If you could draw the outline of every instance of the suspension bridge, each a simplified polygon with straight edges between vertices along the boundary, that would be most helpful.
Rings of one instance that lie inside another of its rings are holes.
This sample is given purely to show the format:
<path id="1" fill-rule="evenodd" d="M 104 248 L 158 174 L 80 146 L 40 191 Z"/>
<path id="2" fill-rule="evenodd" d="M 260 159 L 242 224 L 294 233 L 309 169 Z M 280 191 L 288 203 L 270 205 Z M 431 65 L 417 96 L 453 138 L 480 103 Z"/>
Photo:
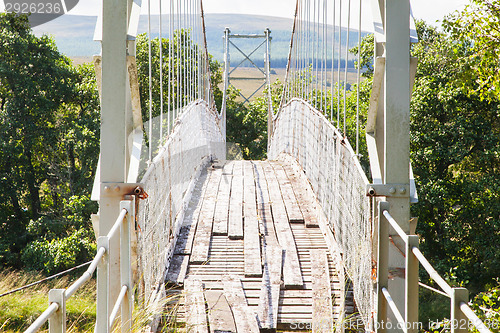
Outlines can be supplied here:
<path id="1" fill-rule="evenodd" d="M 134 326 L 132 312 L 136 294 L 152 311 L 148 330 L 154 331 L 164 321 L 179 323 L 186 332 L 337 331 L 418 332 L 419 265 L 426 270 L 441 289 L 435 291 L 450 298 L 452 332 L 466 332 L 469 322 L 481 332 L 490 332 L 469 307 L 468 290 L 449 286 L 422 255 L 409 207 L 417 198 L 409 157 L 409 105 L 416 60 L 410 58 L 409 46 L 417 40 L 408 0 L 297 0 L 286 78 L 279 107 L 273 106 L 269 90 L 268 119 L 268 161 L 231 160 L 226 148 L 226 94 L 228 86 L 229 54 L 225 57 L 224 94 L 220 111 L 215 105 L 205 34 L 202 2 L 197 0 L 159 1 L 160 20 L 158 33 L 148 30 L 149 87 L 139 87 L 136 60 L 136 37 L 141 8 L 140 1 L 105 0 L 95 37 L 102 42 L 102 54 L 94 59 L 101 97 L 101 155 L 92 198 L 99 201 L 99 213 L 92 217 L 97 238 L 97 255 L 86 272 L 67 289 L 50 290 L 48 308 L 26 332 L 36 332 L 48 321 L 50 333 L 66 331 L 66 301 L 97 271 L 97 318 L 94 332 L 145 330 Z M 375 71 L 366 124 L 360 124 L 360 73 L 358 69 L 356 90 L 347 88 L 347 63 L 353 32 L 361 42 L 361 12 L 369 9 L 371 3 L 375 36 Z M 366 171 L 359 161 L 360 125 L 365 127 L 370 166 Z M 177 316 L 164 316 L 165 298 L 176 292 L 179 296 Z M 346 135 L 349 112 L 357 113 L 353 146 Z M 148 99 L 141 108 L 140 89 L 148 89 Z M 357 101 L 354 109 L 347 107 L 347 97 Z M 267 51 L 270 43 L 269 30 L 265 30 Z M 266 72 L 270 69 L 269 54 L 266 50 Z M 153 3 L 147 3 L 149 21 Z M 345 325 L 356 318 L 356 327 Z"/>

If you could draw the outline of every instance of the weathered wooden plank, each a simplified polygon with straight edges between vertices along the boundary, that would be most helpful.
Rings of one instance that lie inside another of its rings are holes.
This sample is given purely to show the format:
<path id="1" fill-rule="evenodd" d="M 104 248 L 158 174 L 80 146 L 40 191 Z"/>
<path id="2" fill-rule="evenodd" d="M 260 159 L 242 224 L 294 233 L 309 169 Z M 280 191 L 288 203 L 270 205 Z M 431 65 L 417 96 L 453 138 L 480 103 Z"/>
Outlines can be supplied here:
<path id="1" fill-rule="evenodd" d="M 319 227 L 318 221 L 314 207 L 315 198 L 309 183 L 306 178 L 303 174 L 301 175 L 289 165 L 283 162 L 282 166 L 288 177 L 292 186 L 294 192 L 296 196 L 298 204 L 303 215 L 306 227 Z"/>
<path id="2" fill-rule="evenodd" d="M 243 187 L 244 183 L 243 176 L 243 165 L 242 161 L 234 161 L 233 174 L 231 188 L 230 201 L 229 205 L 228 236 L 231 239 L 243 239 Z"/>
<path id="3" fill-rule="evenodd" d="M 224 166 L 222 175 L 217 196 L 214 218 L 213 227 L 213 235 L 227 235 L 228 231 L 229 208 L 231 187 L 232 179 L 232 172 L 234 163 Z"/>
<path id="4" fill-rule="evenodd" d="M 207 302 L 208 308 L 208 315 L 210 330 L 211 333 L 231 333 L 236 332 L 236 325 L 228 302 L 222 291 L 205 290 L 205 298 Z"/>
<path id="5" fill-rule="evenodd" d="M 257 215 L 257 211 L 255 185 L 253 166 L 250 162 L 245 161 L 243 165 L 244 167 L 244 250 L 245 272 L 245 276 L 262 276 L 261 250 L 260 246 L 259 223 Z"/>
<path id="6" fill-rule="evenodd" d="M 288 227 L 282 223 L 277 223 L 279 224 L 275 224 L 276 231 L 280 245 L 284 247 L 285 253 L 285 258 L 283 267 L 284 277 L 283 275 L 284 285 L 286 289 L 300 288 L 304 288 L 304 284 L 300 264 L 295 246 L 293 235 L 289 227 Z"/>
<path id="7" fill-rule="evenodd" d="M 293 234 L 287 217 L 278 182 L 272 167 L 268 161 L 263 166 L 268 186 L 269 195 L 271 202 L 272 212 L 275 232 L 279 243 L 285 252 L 285 256 L 283 264 L 283 278 L 285 288 L 303 288 L 303 281 L 300 264 Z"/>
<path id="8" fill-rule="evenodd" d="M 258 314 L 261 331 L 275 331 L 277 327 L 278 314 L 281 280 L 281 274 L 283 255 L 283 251 L 279 245 L 273 239 L 269 244 L 265 244 L 264 249 L 264 270 L 258 306 Z"/>
<path id="9" fill-rule="evenodd" d="M 215 210 L 217 193 L 222 175 L 222 169 L 218 168 L 208 171 L 212 173 L 209 183 L 208 183 L 200 213 L 198 225 L 195 236 L 190 261 L 192 263 L 202 263 L 208 260 L 209 249 L 212 231 Z"/>
<path id="10" fill-rule="evenodd" d="M 237 161 L 231 160 L 232 161 L 227 161 L 223 166 L 223 170 L 222 174 L 225 175 L 232 175 L 235 164 L 237 164 Z"/>
<path id="11" fill-rule="evenodd" d="M 186 320 L 186 326 L 189 332 L 204 333 L 208 333 L 207 319 L 205 305 L 205 301 L 203 291 L 203 286 L 201 281 L 197 279 L 187 279 L 184 284 L 185 298 Z"/>
<path id="12" fill-rule="evenodd" d="M 280 162 L 271 162 L 275 172 L 276 177 L 278 181 L 289 220 L 292 223 L 303 223 L 304 219 L 303 215 L 297 202 L 297 199 L 294 192 L 291 184 Z"/>
<path id="13" fill-rule="evenodd" d="M 246 300 L 243 288 L 240 280 L 228 276 L 224 276 L 222 282 L 223 282 L 224 294 L 231 308 L 236 326 L 238 332 L 253 333 L 259 333 L 259 327 L 256 316 L 253 310 L 250 309 Z"/>
<path id="14" fill-rule="evenodd" d="M 312 282 L 312 302 L 313 324 L 313 332 L 332 332 L 334 327 L 332 315 L 333 311 L 332 304 L 330 279 L 327 255 L 326 251 L 322 250 L 311 250 L 312 272 L 313 277 Z"/>
<path id="15" fill-rule="evenodd" d="M 187 211 L 183 221 L 174 251 L 174 254 L 191 254 L 192 246 L 202 205 L 205 192 L 211 175 L 206 169 L 201 172 L 200 178 L 193 191 L 192 197 L 187 209 Z"/>
<path id="16" fill-rule="evenodd" d="M 262 161 L 252 161 L 254 166 L 255 178 L 256 190 L 257 200 L 257 204 L 259 207 L 263 204 L 269 204 L 270 200 L 267 186 L 267 182 L 265 176 L 262 164 Z"/>
<path id="17" fill-rule="evenodd" d="M 189 255 L 173 255 L 169 267 L 166 277 L 166 282 L 178 284 L 183 284 L 186 274 L 189 262 Z"/>
<path id="18" fill-rule="evenodd" d="M 272 212 L 271 206 L 268 202 L 268 204 L 260 204 L 257 210 L 257 212 L 259 223 L 259 229 L 262 236 L 266 237 L 266 241 L 269 242 L 277 243 L 277 239 L 274 227 Z"/>

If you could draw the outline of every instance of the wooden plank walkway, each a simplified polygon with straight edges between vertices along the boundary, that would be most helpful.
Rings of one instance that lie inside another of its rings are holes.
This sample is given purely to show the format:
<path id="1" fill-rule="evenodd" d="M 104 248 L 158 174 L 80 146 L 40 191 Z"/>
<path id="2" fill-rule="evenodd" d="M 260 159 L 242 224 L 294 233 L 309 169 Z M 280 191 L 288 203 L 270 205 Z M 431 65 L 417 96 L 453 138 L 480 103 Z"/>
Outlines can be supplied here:
<path id="1" fill-rule="evenodd" d="M 327 241 L 318 227 L 318 219 L 312 206 L 316 199 L 312 194 L 309 183 L 302 172 L 276 161 L 231 161 L 219 167 L 207 167 L 195 189 L 196 194 L 190 204 L 168 273 L 166 282 L 186 295 L 177 314 L 177 320 L 201 332 L 206 330 L 200 327 L 208 323 L 207 332 L 273 332 L 278 329 L 289 331 L 306 329 L 315 332 L 326 332 L 332 330 L 341 315 L 341 296 L 345 294 L 341 289 L 345 285 L 338 280 L 334 259 L 329 251 Z M 201 302 L 206 307 L 205 318 L 200 314 Z M 202 289 L 204 297 L 199 295 Z"/>

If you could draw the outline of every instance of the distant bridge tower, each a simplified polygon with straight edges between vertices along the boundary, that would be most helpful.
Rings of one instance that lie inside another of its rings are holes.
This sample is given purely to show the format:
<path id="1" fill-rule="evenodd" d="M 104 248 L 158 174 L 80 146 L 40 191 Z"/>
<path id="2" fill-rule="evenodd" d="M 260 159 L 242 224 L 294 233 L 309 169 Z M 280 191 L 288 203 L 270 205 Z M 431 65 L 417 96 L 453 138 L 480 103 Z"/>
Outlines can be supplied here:
<path id="1" fill-rule="evenodd" d="M 270 37 L 271 32 L 268 27 L 265 29 L 264 34 L 231 34 L 230 28 L 226 28 L 224 34 L 224 94 L 230 86 L 232 86 L 238 89 L 231 81 L 262 81 L 262 84 L 258 87 L 248 96 L 239 91 L 240 96 L 244 99 L 243 103 L 249 102 L 252 97 L 260 91 L 267 85 L 270 86 L 270 60 L 271 54 L 270 43 L 273 37 Z M 235 76 L 235 71 L 247 61 L 250 62 L 259 72 L 259 76 L 255 77 L 246 76 L 248 77 Z M 263 41 L 249 53 L 247 53 L 236 43 L 235 39 L 260 39 Z M 231 70 L 230 61 L 230 54 L 232 48 L 243 56 L 243 59 L 235 66 Z M 264 48 L 264 67 L 259 66 L 255 56 L 260 49 Z"/>

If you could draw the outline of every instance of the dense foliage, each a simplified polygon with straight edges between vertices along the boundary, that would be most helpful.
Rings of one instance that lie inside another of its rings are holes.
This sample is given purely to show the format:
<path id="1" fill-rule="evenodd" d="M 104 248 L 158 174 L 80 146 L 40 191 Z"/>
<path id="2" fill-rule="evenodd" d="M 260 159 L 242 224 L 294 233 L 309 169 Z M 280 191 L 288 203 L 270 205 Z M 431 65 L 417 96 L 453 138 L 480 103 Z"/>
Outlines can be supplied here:
<path id="1" fill-rule="evenodd" d="M 500 252 L 494 244 L 500 243 L 500 127 L 500 103 L 493 95 L 489 100 L 482 99 L 480 83 L 471 90 L 464 87 L 462 77 L 466 75 L 472 78 L 479 75 L 470 65 L 470 55 L 474 50 L 470 41 L 460 42 L 420 22 L 418 26 L 421 41 L 413 47 L 413 54 L 420 59 L 412 100 L 411 119 L 411 146 L 412 160 L 419 191 L 419 202 L 412 211 L 419 217 L 418 231 L 422 237 L 422 248 L 438 269 L 450 280 L 463 283 L 475 293 L 492 284 L 500 275 Z"/>
<path id="2" fill-rule="evenodd" d="M 500 277 L 500 252 L 494 244 L 500 243 L 500 180 L 498 176 L 500 167 L 500 101 L 492 94 L 485 100 L 479 74 L 471 64 L 475 47 L 470 39 L 458 39 L 446 32 L 441 32 L 421 21 L 416 23 L 420 42 L 412 46 L 412 55 L 419 59 L 411 106 L 411 158 L 420 202 L 412 207 L 412 214 L 419 217 L 417 232 L 421 237 L 421 248 L 437 269 L 451 284 L 462 284 L 475 293 L 495 285 L 495 278 Z M 371 62 L 370 52 L 362 51 L 363 62 Z M 373 45 L 367 38 L 361 47 L 373 49 Z M 422 274 L 421 279 L 428 280 L 426 276 Z M 453 25 L 448 20 L 448 28 Z M 466 83 L 464 77 L 471 78 Z"/>
<path id="3" fill-rule="evenodd" d="M 92 241 L 93 236 L 89 223 L 89 214 L 97 208 L 88 199 L 98 156 L 99 132 L 98 99 L 93 69 L 87 65 L 75 69 L 68 58 L 58 52 L 52 39 L 46 36 L 35 37 L 30 28 L 27 17 L 0 13 L 0 235 L 0 265 L 43 270 L 50 272 L 73 266 L 88 258 L 93 249 Z"/>
<path id="4" fill-rule="evenodd" d="M 412 55 L 419 58 L 411 108 L 411 158 L 418 187 L 419 203 L 413 206 L 413 215 L 419 217 L 418 232 L 421 237 L 421 248 L 436 268 L 451 284 L 467 286 L 476 296 L 475 307 L 486 318 L 498 318 L 498 278 L 500 274 L 500 183 L 500 104 L 499 98 L 500 66 L 495 42 L 499 35 L 497 4 L 490 1 L 474 1 L 474 7 L 446 19 L 444 33 L 419 21 L 417 25 L 420 42 L 412 46 Z M 98 95 L 92 65 L 74 68 L 66 57 L 60 54 L 49 36 L 36 37 L 32 34 L 26 17 L 0 13 L 0 265 L 54 272 L 84 262 L 95 249 L 94 238 L 88 216 L 97 210 L 89 196 L 99 151 L 99 116 Z M 267 97 L 261 97 L 247 105 L 237 102 L 237 92 L 230 89 L 227 107 L 227 140 L 238 143 L 245 158 L 265 158 L 267 145 Z M 373 69 L 370 65 L 373 53 L 373 36 L 367 36 L 359 49 L 351 50 L 361 53 L 365 79 L 360 85 L 361 125 L 365 119 Z M 137 55 L 142 108 L 146 120 L 149 107 L 147 43 L 146 36 L 138 36 Z M 346 97 L 346 134 L 353 146 L 355 141 L 356 86 L 352 86 Z M 343 127 L 343 100 L 337 101 L 337 86 L 323 97 L 333 109 L 325 112 L 327 117 L 342 119 L 338 127 Z M 164 82 L 175 76 L 175 71 L 169 72 L 170 59 L 177 62 L 177 44 L 172 44 L 174 54 L 169 55 L 170 43 L 164 39 Z M 211 60 L 210 65 L 216 102 L 220 106 L 223 92 L 218 88 L 222 80 L 220 64 Z M 279 81 L 272 86 L 273 109 L 277 110 L 283 86 Z M 178 38 L 183 40 L 195 58 L 199 51 L 186 32 L 181 32 Z M 360 132 L 360 152 L 366 167 L 366 146 L 362 126 Z M 153 64 L 153 86 L 158 90 L 159 74 Z M 154 90 L 153 110 L 159 110 L 159 92 Z M 159 44 L 158 39 L 152 41 L 153 52 L 157 55 Z M 170 91 L 181 92 L 172 80 Z M 197 68 L 196 60 L 190 58 L 192 70 Z M 429 283 L 428 277 L 422 274 L 421 279 Z M 163 106 L 168 108 L 168 99 Z"/>
<path id="5" fill-rule="evenodd" d="M 470 4 L 462 12 L 456 12 L 443 20 L 443 26 L 451 35 L 453 39 L 462 45 L 467 45 L 467 52 L 462 55 L 466 63 L 464 70 L 459 76 L 460 86 L 471 91 L 474 95 L 487 99 L 500 97 L 500 74 L 498 60 L 500 57 L 500 51 L 498 47 L 500 40 L 500 5 L 498 1 L 486 0 L 471 0 Z"/>

